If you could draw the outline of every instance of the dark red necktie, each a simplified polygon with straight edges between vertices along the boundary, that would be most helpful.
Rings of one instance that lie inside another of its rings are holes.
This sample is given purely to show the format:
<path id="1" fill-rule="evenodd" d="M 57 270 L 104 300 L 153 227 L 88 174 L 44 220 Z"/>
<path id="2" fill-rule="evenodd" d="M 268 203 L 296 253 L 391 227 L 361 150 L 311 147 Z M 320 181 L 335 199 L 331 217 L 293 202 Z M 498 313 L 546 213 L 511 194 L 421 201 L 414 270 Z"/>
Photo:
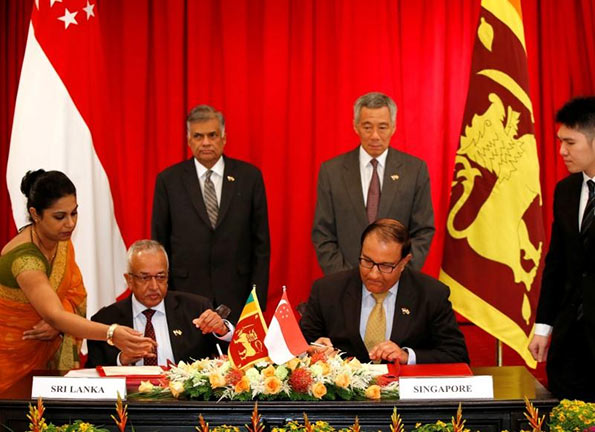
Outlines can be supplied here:
<path id="1" fill-rule="evenodd" d="M 156 341 L 155 331 L 151 320 L 155 312 L 156 311 L 151 309 L 147 309 L 142 312 L 146 317 L 146 323 L 144 335 L 146 337 L 148 337 Z M 144 365 L 157 365 L 157 357 L 146 357 L 142 360 L 144 360 Z"/>
<path id="2" fill-rule="evenodd" d="M 377 218 L 380 198 L 381 193 L 380 188 L 380 183 L 377 168 L 378 162 L 375 158 L 370 161 L 373 167 L 373 171 L 368 191 L 367 198 L 367 203 L 366 209 L 368 221 L 370 223 L 374 222 Z"/>

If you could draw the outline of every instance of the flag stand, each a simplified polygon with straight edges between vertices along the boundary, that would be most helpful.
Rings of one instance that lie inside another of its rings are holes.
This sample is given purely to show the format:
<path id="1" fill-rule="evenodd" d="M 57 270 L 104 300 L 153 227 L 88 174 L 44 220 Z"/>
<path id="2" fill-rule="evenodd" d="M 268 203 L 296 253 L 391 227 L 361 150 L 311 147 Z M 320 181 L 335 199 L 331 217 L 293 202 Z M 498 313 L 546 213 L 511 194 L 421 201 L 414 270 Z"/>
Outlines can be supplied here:
<path id="1" fill-rule="evenodd" d="M 498 339 L 496 341 L 496 362 L 498 367 L 500 367 L 503 365 L 502 356 L 502 341 Z"/>

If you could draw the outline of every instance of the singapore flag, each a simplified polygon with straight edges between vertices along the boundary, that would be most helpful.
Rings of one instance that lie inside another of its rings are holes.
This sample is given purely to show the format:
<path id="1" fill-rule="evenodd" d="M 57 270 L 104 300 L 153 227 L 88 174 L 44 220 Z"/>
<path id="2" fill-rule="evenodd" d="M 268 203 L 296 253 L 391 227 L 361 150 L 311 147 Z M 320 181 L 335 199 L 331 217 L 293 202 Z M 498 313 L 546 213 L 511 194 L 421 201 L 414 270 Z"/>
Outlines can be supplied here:
<path id="1" fill-rule="evenodd" d="M 35 0 L 33 8 L 17 95 L 7 169 L 7 183 L 11 199 L 15 223 L 18 229 L 28 223 L 25 198 L 20 191 L 20 182 L 26 171 L 39 169 L 63 171 L 76 185 L 79 210 L 78 224 L 73 236 L 73 243 L 87 292 L 87 314 L 92 314 L 101 306 L 112 303 L 125 288 L 123 274 L 126 270 L 125 245 L 115 217 L 110 183 L 98 154 L 104 156 L 119 151 L 110 147 L 110 122 L 117 114 L 117 107 L 110 106 L 106 89 L 108 85 L 101 42 L 96 0 Z"/>
<path id="2" fill-rule="evenodd" d="M 309 347 L 300 329 L 290 304 L 284 287 L 283 292 L 283 296 L 278 304 L 270 324 L 265 338 L 264 343 L 267 348 L 270 359 L 277 364 L 282 364 L 305 352 Z"/>

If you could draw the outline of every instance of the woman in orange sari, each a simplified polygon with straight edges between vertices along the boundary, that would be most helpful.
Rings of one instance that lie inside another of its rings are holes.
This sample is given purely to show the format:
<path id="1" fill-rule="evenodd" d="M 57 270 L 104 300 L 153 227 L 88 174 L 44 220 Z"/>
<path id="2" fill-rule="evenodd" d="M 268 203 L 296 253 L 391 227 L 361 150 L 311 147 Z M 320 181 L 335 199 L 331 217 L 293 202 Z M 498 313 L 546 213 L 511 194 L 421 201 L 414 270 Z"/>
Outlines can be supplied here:
<path id="1" fill-rule="evenodd" d="M 27 198 L 27 205 L 32 223 L 24 228 L 4 247 L 0 256 L 0 393 L 34 369 L 70 369 L 78 366 L 78 354 L 82 338 L 104 340 L 137 357 L 150 356 L 154 348 L 154 341 L 127 327 L 114 324 L 110 326 L 85 320 L 86 296 L 80 271 L 75 261 L 73 248 L 70 238 L 76 225 L 77 213 L 76 190 L 71 181 L 62 172 L 38 170 L 34 172 L 28 172 L 23 179 L 21 189 Z"/>

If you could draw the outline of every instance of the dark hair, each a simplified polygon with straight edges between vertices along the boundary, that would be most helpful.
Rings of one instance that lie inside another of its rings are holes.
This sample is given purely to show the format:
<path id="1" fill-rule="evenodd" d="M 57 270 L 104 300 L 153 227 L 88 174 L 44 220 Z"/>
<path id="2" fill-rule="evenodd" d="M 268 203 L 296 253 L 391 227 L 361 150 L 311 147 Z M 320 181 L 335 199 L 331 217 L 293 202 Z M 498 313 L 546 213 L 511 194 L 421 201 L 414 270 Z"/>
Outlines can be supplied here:
<path id="1" fill-rule="evenodd" d="M 40 169 L 35 171 L 28 171 L 23 178 L 21 182 L 21 191 L 27 198 L 27 212 L 32 206 L 40 215 L 46 209 L 50 207 L 59 199 L 69 195 L 76 195 L 76 188 L 70 179 L 63 173 L 59 171 L 47 171 Z"/>
<path id="2" fill-rule="evenodd" d="M 411 242 L 408 230 L 402 223 L 394 219 L 387 218 L 383 218 L 377 220 L 369 225 L 363 232 L 361 237 L 360 250 L 363 245 L 365 239 L 374 232 L 377 235 L 383 240 L 387 242 L 394 242 L 400 244 L 402 248 L 401 255 L 402 258 L 408 255 L 411 251 Z"/>
<path id="3" fill-rule="evenodd" d="M 595 137 L 595 99 L 594 95 L 589 97 L 581 97 L 575 98 L 566 103 L 557 113 L 555 118 L 556 122 L 571 128 L 580 130 L 584 133 L 592 137 Z"/>

